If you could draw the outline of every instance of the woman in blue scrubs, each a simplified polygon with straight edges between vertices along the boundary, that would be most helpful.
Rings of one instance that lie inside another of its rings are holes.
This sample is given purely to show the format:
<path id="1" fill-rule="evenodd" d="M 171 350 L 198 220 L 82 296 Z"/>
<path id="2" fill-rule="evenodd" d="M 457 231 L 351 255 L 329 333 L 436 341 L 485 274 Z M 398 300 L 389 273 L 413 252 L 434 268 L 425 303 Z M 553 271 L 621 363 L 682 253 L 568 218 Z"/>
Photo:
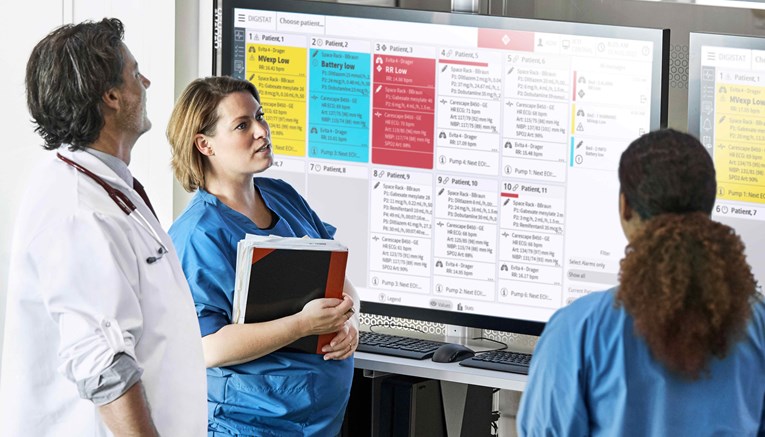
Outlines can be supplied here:
<path id="1" fill-rule="evenodd" d="M 558 311 L 549 321 L 535 349 L 526 390 L 523 395 L 518 416 L 518 433 L 523 436 L 765 436 L 765 306 L 745 257 L 743 243 L 730 227 L 710 220 L 717 190 L 714 166 L 707 150 L 692 136 L 672 130 L 660 130 L 640 137 L 623 153 L 619 167 L 620 194 L 619 207 L 622 226 L 629 243 L 621 267 L 619 286 L 609 291 L 593 293 Z"/>
<path id="2" fill-rule="evenodd" d="M 197 192 L 169 231 L 177 250 L 194 299 L 202 335 L 208 382 L 208 428 L 210 436 L 335 436 L 339 434 L 349 396 L 353 372 L 353 353 L 358 343 L 358 300 L 352 284 L 346 279 L 343 299 L 317 299 L 310 302 L 298 314 L 263 323 L 231 324 L 237 244 L 247 234 L 332 239 L 336 229 L 321 220 L 304 199 L 289 184 L 280 180 L 253 176 L 268 169 L 274 162 L 269 128 L 257 90 L 251 83 L 226 77 L 198 79 L 188 86 L 176 104 L 167 131 L 172 148 L 172 166 L 176 177 L 188 192 Z M 278 350 L 302 336 L 338 332 L 322 355 Z"/>

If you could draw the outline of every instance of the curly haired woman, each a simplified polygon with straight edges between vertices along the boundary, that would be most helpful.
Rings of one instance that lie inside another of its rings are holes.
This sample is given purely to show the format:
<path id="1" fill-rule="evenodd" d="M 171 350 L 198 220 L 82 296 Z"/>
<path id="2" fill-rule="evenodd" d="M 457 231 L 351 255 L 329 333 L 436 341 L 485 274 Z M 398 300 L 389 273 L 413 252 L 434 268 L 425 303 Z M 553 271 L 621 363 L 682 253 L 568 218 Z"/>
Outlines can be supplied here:
<path id="1" fill-rule="evenodd" d="M 589 294 L 553 315 L 537 345 L 518 417 L 519 435 L 604 436 L 765 436 L 765 308 L 744 253 L 744 244 L 731 228 L 710 219 L 716 192 L 715 170 L 710 155 L 698 141 L 690 135 L 667 129 L 649 133 L 634 141 L 622 155 L 619 167 L 620 192 L 619 209 L 622 226 L 629 243 L 621 264 L 620 285 L 612 290 Z"/>

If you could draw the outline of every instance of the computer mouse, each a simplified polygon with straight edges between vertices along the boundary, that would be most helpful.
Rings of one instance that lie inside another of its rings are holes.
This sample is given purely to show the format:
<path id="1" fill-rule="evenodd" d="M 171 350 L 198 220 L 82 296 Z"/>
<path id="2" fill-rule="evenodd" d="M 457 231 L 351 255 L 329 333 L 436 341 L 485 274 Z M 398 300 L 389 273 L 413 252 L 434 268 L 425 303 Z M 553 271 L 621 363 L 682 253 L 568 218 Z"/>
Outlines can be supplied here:
<path id="1" fill-rule="evenodd" d="M 454 343 L 446 343 L 437 349 L 432 357 L 432 361 L 436 362 L 447 363 L 460 361 L 474 356 L 475 352 L 469 348 L 463 345 Z"/>

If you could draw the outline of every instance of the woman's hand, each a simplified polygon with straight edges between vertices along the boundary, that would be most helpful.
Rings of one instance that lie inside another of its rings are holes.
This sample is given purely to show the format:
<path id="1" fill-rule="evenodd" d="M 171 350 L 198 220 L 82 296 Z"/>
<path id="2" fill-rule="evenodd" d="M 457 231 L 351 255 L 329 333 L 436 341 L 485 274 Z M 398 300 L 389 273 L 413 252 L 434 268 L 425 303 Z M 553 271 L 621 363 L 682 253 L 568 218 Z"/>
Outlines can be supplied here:
<path id="1" fill-rule="evenodd" d="M 353 314 L 350 311 L 348 319 L 341 329 L 329 344 L 325 345 L 321 351 L 325 353 L 324 360 L 343 360 L 351 356 L 355 351 L 358 345 L 358 330 L 353 320 L 350 319 Z"/>
<path id="2" fill-rule="evenodd" d="M 350 296 L 344 295 L 342 300 L 333 298 L 325 298 L 315 299 L 307 303 L 298 315 L 302 333 L 302 336 L 317 335 L 337 332 L 341 330 L 353 313 L 352 309 L 354 302 Z"/>
<path id="3" fill-rule="evenodd" d="M 332 334 L 342 330 L 349 319 L 358 327 L 358 317 L 354 317 L 354 297 L 344 294 L 343 299 L 331 298 L 316 299 L 307 303 L 300 312 L 278 319 L 265 322 L 226 325 L 216 332 L 201 338 L 207 367 L 218 367 L 239 364 L 257 359 L 291 343 L 300 338 L 310 335 Z M 349 339 L 340 345 L 346 348 Z M 357 338 L 357 328 L 352 335 Z M 338 339 L 334 337 L 333 341 L 337 343 Z M 344 333 L 341 339 L 348 335 Z M 331 356 L 346 356 L 345 354 Z"/>

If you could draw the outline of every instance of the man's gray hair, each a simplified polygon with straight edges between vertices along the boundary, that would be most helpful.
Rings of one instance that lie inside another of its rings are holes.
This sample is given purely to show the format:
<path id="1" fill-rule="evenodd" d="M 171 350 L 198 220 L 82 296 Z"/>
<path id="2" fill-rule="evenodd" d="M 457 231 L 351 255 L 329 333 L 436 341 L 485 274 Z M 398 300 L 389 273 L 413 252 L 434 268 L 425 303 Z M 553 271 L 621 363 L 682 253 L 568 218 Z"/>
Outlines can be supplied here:
<path id="1" fill-rule="evenodd" d="M 44 148 L 48 150 L 56 149 L 62 144 L 69 144 L 72 150 L 81 149 L 96 141 L 104 125 L 101 103 L 102 97 L 106 91 L 122 84 L 124 27 L 119 19 L 105 18 L 99 22 L 88 21 L 74 25 L 65 25 L 53 31 L 36 45 L 27 64 L 26 77 L 26 94 L 29 111 L 36 126 L 35 130 L 45 141 Z"/>

